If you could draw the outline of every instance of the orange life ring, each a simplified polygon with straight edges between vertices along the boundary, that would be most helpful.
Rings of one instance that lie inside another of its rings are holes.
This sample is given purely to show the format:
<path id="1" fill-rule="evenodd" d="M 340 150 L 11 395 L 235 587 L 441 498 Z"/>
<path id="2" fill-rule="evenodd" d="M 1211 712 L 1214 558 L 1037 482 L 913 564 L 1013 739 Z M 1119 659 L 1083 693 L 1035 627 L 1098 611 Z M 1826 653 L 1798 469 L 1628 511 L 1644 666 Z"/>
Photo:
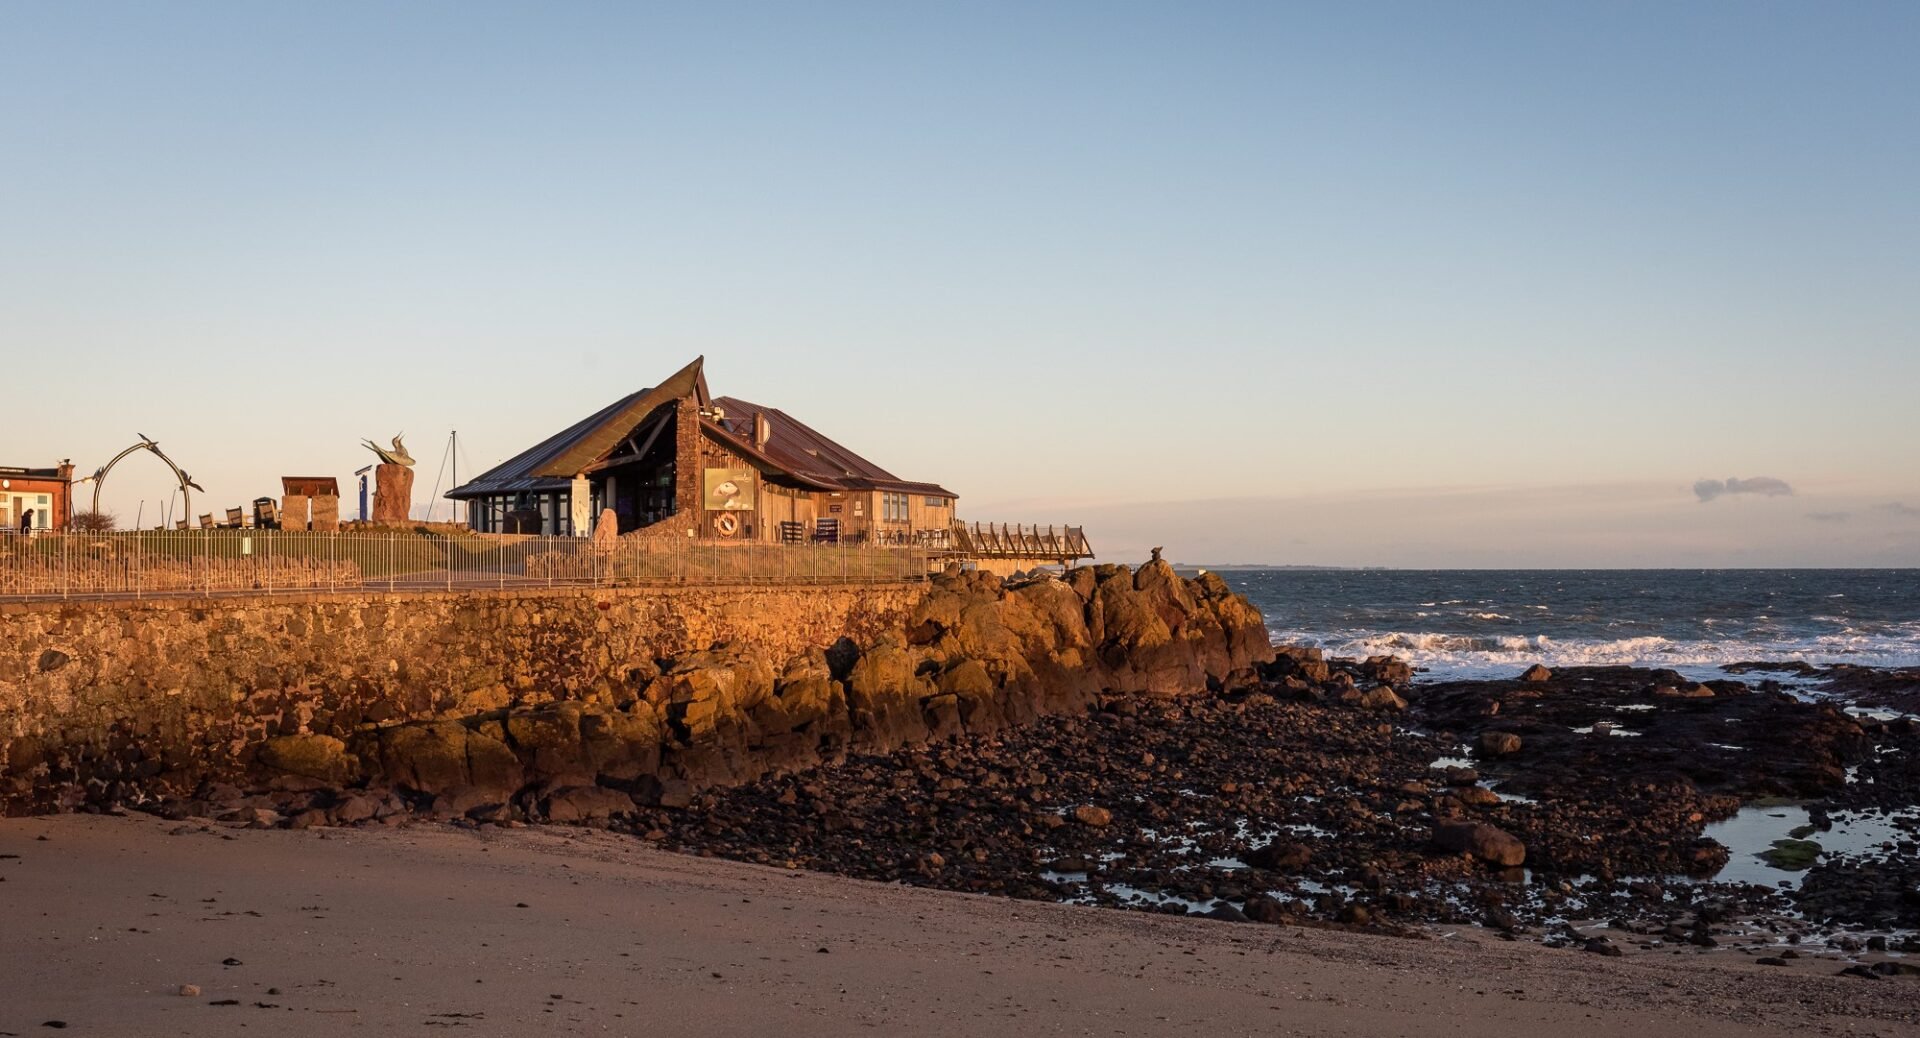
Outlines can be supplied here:
<path id="1" fill-rule="evenodd" d="M 735 515 L 728 513 L 722 513 L 716 520 L 716 530 L 722 537 L 733 537 L 739 529 L 739 522 Z"/>

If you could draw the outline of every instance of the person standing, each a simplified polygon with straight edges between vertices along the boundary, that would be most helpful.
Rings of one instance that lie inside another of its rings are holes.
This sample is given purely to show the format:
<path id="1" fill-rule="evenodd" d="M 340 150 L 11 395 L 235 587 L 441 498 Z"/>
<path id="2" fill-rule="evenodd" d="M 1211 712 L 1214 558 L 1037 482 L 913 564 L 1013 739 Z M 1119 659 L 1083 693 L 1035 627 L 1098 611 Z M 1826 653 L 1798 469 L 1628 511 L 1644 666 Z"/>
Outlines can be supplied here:
<path id="1" fill-rule="evenodd" d="M 30 508 L 22 509 L 20 521 L 20 533 L 23 535 L 30 535 L 33 527 L 33 522 L 34 510 Z"/>

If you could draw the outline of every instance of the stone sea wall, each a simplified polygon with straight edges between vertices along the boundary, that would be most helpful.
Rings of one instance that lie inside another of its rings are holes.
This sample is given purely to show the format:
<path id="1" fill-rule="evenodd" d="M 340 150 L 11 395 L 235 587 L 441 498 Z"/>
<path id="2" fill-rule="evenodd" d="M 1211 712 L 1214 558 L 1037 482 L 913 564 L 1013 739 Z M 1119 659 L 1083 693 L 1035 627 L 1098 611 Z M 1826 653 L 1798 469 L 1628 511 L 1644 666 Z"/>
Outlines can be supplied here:
<path id="1" fill-rule="evenodd" d="M 212 782 L 272 790 L 281 798 L 317 790 L 387 790 L 445 813 L 519 817 L 605 808 L 608 798 L 659 804 L 694 790 L 874 750 L 1021 723 L 1041 714 L 1083 708 L 1103 693 L 1176 695 L 1253 680 L 1253 668 L 1273 656 L 1258 611 L 1213 576 L 1188 582 L 1158 563 L 1138 571 L 1106 566 L 1014 583 L 984 573 L 948 573 L 927 584 L 825 587 L 459 592 L 0 606 L 0 808 L 12 813 L 191 797 Z"/>

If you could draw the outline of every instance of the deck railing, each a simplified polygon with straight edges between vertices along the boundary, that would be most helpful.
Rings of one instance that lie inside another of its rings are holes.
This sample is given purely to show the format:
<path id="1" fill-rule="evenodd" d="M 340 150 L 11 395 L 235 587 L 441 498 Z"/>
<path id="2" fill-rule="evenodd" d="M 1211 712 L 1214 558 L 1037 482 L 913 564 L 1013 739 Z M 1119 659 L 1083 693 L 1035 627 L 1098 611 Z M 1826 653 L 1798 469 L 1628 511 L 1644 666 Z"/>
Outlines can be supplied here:
<path id="1" fill-rule="evenodd" d="M 1094 557 L 1083 527 L 980 523 L 956 523 L 952 529 L 953 551 L 963 556 L 982 559 L 1044 560 L 1065 563 Z"/>

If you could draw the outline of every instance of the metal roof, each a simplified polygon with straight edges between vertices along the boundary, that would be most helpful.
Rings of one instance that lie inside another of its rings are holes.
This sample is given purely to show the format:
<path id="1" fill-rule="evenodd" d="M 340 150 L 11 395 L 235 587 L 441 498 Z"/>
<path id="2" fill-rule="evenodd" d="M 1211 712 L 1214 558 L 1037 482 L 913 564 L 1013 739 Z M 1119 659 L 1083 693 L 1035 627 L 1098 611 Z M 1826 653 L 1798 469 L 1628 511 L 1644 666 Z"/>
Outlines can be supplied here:
<path id="1" fill-rule="evenodd" d="M 936 484 L 903 480 L 782 411 L 728 396 L 715 398 L 712 403 L 726 415 L 724 423 L 716 423 L 740 445 L 754 450 L 780 469 L 804 480 L 831 489 L 870 489 L 897 490 L 951 498 L 957 496 Z M 753 448 L 755 414 L 766 417 L 770 434 L 765 445 Z"/>

